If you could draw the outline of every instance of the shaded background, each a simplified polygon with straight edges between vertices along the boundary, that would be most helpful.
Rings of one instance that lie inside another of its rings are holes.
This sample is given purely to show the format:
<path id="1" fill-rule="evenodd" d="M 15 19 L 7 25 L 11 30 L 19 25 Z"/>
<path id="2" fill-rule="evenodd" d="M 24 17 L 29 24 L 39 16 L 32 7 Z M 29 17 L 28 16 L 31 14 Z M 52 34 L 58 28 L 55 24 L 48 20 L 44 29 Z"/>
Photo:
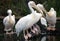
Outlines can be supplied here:
<path id="1" fill-rule="evenodd" d="M 0 0 L 0 16 L 6 16 L 7 14 L 6 13 L 7 9 L 12 9 L 14 15 L 15 14 L 17 16 L 23 16 L 30 13 L 30 11 L 28 9 L 27 3 L 31 0 Z M 44 4 L 45 8 L 49 11 L 49 10 L 52 6 L 57 12 L 57 16 L 59 17 L 60 15 L 60 11 L 59 13 L 60 9 L 60 0 L 32 0 L 36 2 L 36 4 L 39 3 Z"/>

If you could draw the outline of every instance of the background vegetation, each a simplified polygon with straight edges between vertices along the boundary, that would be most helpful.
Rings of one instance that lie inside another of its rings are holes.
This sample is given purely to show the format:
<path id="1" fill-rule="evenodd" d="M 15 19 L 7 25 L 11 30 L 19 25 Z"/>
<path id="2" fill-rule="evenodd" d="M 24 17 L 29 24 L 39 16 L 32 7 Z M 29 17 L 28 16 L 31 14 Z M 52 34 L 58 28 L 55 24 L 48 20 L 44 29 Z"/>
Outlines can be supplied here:
<path id="1" fill-rule="evenodd" d="M 29 14 L 30 13 L 27 3 L 31 0 L 0 0 L 0 16 L 6 16 L 7 15 L 6 11 L 9 9 L 12 9 L 14 15 L 15 14 L 17 16 L 23 16 Z M 60 0 L 32 0 L 36 2 L 36 4 L 39 3 L 44 4 L 45 8 L 49 11 L 50 8 L 53 7 L 55 7 L 53 8 L 57 11 L 57 15 L 59 18 L 60 14 L 60 5 L 59 7 L 60 3 Z"/>

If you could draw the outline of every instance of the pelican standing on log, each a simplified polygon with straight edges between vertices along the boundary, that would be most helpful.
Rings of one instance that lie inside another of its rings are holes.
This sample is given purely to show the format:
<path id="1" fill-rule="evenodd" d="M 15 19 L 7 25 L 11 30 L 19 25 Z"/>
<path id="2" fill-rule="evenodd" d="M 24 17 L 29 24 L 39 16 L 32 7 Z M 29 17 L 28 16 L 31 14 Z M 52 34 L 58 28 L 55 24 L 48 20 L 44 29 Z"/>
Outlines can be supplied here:
<path id="1" fill-rule="evenodd" d="M 3 23 L 5 27 L 4 30 L 4 32 L 5 30 L 7 35 L 9 30 L 10 31 L 14 29 L 13 28 L 15 24 L 15 15 L 12 15 L 12 10 L 10 9 L 7 10 L 8 15 L 9 16 L 7 16 L 3 19 Z"/>

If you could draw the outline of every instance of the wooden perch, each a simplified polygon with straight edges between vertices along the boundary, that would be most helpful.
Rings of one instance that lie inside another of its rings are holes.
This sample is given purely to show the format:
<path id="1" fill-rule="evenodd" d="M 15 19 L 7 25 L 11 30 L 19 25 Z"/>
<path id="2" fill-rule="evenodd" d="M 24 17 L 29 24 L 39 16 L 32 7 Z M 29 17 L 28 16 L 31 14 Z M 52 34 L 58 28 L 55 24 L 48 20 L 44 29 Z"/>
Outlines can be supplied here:
<path id="1" fill-rule="evenodd" d="M 23 16 L 18 16 L 14 18 L 19 19 Z M 0 19 L 2 19 L 6 16 L 0 16 Z M 60 17 L 57 17 L 57 20 L 60 20 Z"/>

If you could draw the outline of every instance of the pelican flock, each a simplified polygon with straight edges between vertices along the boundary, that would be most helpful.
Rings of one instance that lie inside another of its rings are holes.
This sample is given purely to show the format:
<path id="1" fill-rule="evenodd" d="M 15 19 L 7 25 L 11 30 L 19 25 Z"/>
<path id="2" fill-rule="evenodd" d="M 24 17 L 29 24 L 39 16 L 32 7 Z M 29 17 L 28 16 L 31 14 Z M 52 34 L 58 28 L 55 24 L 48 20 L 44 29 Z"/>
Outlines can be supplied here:
<path id="1" fill-rule="evenodd" d="M 23 31 L 24 36 L 27 41 L 28 37 L 32 37 L 32 34 L 27 30 L 30 29 L 32 33 L 37 34 L 40 33 L 40 29 L 41 27 L 38 26 L 36 23 L 40 20 L 41 24 L 43 25 L 46 27 L 49 25 L 50 28 L 55 28 L 55 24 L 56 24 L 56 11 L 54 10 L 54 8 L 52 8 L 49 10 L 49 12 L 44 7 L 42 4 L 38 4 L 36 5 L 34 1 L 30 1 L 28 2 L 28 6 L 30 10 L 32 12 L 29 14 L 25 16 L 20 18 L 19 20 L 17 21 L 16 25 L 15 25 L 15 15 L 12 15 L 12 10 L 10 9 L 7 10 L 8 16 L 5 17 L 3 20 L 3 24 L 4 24 L 5 28 L 4 28 L 4 31 L 6 31 L 6 33 L 8 33 L 8 31 L 10 31 L 13 30 L 13 28 L 15 26 L 15 31 L 16 31 L 17 37 L 19 37 L 20 32 Z M 25 34 L 25 30 L 27 32 L 27 34 Z M 45 13 L 46 16 L 44 16 L 44 13 Z M 39 11 L 39 13 L 37 11 Z M 36 10 L 33 10 L 36 9 Z M 48 22 L 48 25 L 47 22 Z M 45 12 L 43 13 L 43 12 Z M 53 30 L 55 30 L 53 29 Z"/>

